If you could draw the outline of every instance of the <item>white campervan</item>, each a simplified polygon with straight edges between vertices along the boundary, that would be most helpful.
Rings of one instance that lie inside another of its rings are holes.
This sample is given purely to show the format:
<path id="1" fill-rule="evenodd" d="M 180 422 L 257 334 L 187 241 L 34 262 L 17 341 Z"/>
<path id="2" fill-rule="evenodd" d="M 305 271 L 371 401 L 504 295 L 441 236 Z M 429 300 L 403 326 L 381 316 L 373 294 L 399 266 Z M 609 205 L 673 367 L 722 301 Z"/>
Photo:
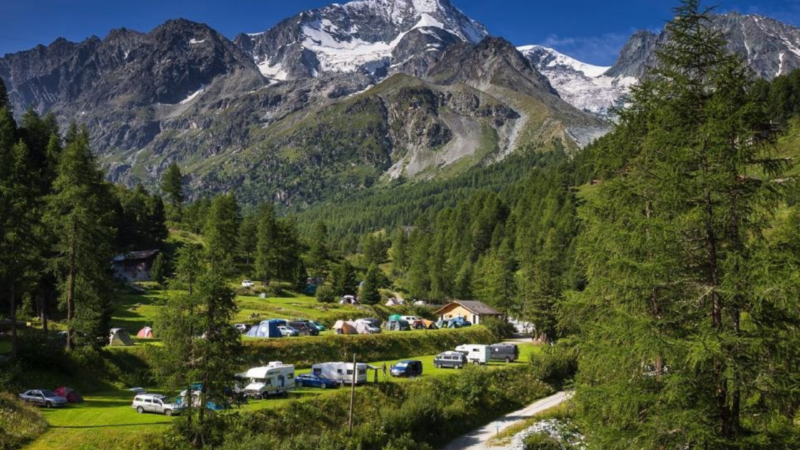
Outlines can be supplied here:
<path id="1" fill-rule="evenodd" d="M 340 382 L 342 384 L 351 384 L 353 379 L 353 363 L 339 362 L 330 362 L 326 363 L 314 364 L 312 367 L 312 374 Z M 356 385 L 366 384 L 368 375 L 367 373 L 368 365 L 364 363 L 357 363 Z"/>
<path id="2" fill-rule="evenodd" d="M 468 362 L 475 364 L 487 364 L 491 358 L 491 348 L 487 345 L 467 344 L 469 345 L 461 345 L 456 347 L 456 351 L 460 352 L 465 354 Z"/>
<path id="3" fill-rule="evenodd" d="M 266 398 L 269 396 L 283 394 L 295 389 L 295 366 L 276 361 L 277 362 L 270 362 L 267 366 L 252 368 L 245 372 L 237 374 L 236 377 L 242 380 L 246 383 L 245 387 L 239 390 L 248 396 L 258 398 Z"/>

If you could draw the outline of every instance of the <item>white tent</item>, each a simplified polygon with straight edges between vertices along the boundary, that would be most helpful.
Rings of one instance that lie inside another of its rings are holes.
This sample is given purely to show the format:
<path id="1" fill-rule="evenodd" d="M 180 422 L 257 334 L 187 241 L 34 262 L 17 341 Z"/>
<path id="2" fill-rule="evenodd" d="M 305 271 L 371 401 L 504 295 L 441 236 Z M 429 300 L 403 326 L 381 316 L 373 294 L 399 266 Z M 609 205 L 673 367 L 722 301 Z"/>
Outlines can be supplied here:
<path id="1" fill-rule="evenodd" d="M 125 329 L 119 328 L 114 328 L 110 330 L 109 341 L 109 345 L 114 346 L 130 346 L 134 345 L 128 333 Z"/>

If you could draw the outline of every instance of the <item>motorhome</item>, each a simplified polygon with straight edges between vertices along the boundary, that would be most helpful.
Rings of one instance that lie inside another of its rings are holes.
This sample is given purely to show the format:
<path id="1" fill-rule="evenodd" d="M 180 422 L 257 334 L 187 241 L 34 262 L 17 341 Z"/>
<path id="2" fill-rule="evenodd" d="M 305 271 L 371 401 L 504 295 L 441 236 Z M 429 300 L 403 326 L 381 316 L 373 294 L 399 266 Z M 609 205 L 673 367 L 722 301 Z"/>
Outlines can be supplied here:
<path id="1" fill-rule="evenodd" d="M 276 361 L 277 362 L 270 362 L 267 366 L 252 368 L 245 372 L 237 374 L 236 377 L 243 381 L 244 387 L 239 389 L 238 392 L 243 392 L 246 396 L 256 398 L 266 398 L 270 396 L 283 394 L 295 389 L 295 366 Z"/>
<path id="2" fill-rule="evenodd" d="M 456 347 L 456 351 L 463 352 L 466 356 L 469 363 L 476 364 L 485 364 L 489 362 L 491 358 L 491 348 L 487 345 L 483 345 L 470 344 L 466 345 L 461 345 Z"/>
<path id="3" fill-rule="evenodd" d="M 330 362 L 326 363 L 314 364 L 312 367 L 312 374 L 320 376 L 340 382 L 342 384 L 352 384 L 353 376 L 353 363 L 347 362 Z M 367 384 L 369 366 L 364 363 L 356 363 L 357 370 L 356 377 L 356 385 Z"/>

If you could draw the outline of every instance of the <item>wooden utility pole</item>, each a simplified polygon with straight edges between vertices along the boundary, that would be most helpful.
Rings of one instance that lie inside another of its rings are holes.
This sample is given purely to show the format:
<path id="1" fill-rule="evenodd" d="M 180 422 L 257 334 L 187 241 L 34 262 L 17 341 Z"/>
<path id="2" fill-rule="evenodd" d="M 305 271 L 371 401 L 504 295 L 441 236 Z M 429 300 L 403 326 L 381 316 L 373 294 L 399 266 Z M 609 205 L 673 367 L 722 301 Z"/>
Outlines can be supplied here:
<path id="1" fill-rule="evenodd" d="M 353 428 L 353 419 L 354 409 L 355 391 L 357 370 L 356 355 L 354 352 L 353 359 L 353 374 L 351 382 L 351 394 L 350 398 L 349 421 L 349 436 L 352 436 Z"/>

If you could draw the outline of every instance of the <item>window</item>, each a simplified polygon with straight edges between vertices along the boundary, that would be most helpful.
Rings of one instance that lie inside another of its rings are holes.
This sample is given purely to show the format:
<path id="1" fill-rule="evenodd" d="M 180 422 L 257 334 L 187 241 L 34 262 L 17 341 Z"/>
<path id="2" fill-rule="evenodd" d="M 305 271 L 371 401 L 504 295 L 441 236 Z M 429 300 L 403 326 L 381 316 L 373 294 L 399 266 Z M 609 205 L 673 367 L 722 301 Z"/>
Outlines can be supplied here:
<path id="1" fill-rule="evenodd" d="M 144 403 L 149 404 L 153 403 L 152 402 L 151 399 L 144 399 Z"/>

